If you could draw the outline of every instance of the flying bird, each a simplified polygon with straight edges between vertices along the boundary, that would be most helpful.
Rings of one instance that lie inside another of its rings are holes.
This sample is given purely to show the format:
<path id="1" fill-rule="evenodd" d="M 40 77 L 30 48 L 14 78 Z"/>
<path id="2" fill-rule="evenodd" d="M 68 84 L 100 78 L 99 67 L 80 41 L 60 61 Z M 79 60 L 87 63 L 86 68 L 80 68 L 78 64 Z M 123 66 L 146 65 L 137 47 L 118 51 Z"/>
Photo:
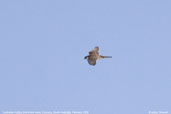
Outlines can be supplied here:
<path id="1" fill-rule="evenodd" d="M 89 52 L 89 55 L 84 57 L 85 60 L 86 58 L 89 64 L 94 66 L 95 64 L 96 66 L 96 60 L 99 60 L 105 58 L 112 58 L 112 56 L 105 56 L 99 55 L 98 50 L 99 52 L 99 48 L 97 45 L 94 49 Z"/>

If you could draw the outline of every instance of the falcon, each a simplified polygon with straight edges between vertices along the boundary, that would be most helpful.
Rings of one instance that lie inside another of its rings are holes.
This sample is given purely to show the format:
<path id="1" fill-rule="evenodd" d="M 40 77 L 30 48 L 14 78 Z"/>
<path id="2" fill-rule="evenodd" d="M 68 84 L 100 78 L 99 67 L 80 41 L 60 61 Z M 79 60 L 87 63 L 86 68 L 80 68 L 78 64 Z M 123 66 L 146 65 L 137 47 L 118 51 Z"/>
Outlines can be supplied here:
<path id="1" fill-rule="evenodd" d="M 87 59 L 88 63 L 91 65 L 95 66 L 96 64 L 96 60 L 99 60 L 105 58 L 112 58 L 112 56 L 107 56 L 99 55 L 98 50 L 99 52 L 99 48 L 97 45 L 94 49 L 89 52 L 89 55 L 84 57 L 84 59 Z"/>

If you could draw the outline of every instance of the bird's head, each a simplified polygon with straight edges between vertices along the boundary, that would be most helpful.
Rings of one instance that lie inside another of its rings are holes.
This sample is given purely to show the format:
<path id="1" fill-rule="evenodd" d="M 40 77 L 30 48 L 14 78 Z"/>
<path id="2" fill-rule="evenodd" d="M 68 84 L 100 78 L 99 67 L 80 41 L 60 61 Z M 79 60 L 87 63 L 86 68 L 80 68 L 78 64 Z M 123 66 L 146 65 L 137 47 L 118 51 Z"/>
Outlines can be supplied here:
<path id="1" fill-rule="evenodd" d="M 88 56 L 85 56 L 84 59 L 88 59 Z"/>

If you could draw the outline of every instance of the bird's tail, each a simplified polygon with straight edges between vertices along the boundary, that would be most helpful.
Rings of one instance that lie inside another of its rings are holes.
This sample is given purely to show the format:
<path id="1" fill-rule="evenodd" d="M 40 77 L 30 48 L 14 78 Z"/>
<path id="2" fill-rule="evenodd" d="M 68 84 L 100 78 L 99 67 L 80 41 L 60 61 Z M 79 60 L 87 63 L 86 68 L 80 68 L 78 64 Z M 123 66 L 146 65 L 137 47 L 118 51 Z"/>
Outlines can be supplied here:
<path id="1" fill-rule="evenodd" d="M 100 55 L 101 58 L 112 58 L 112 56 L 104 56 Z"/>

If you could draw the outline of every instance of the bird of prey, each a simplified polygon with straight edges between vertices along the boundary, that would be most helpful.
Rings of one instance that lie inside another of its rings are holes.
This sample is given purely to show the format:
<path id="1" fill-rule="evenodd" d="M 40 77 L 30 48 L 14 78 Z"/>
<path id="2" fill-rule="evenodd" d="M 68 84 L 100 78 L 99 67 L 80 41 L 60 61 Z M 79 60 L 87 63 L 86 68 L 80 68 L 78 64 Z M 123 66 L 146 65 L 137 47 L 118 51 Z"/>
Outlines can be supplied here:
<path id="1" fill-rule="evenodd" d="M 87 59 L 89 64 L 94 66 L 95 64 L 96 66 L 96 60 L 99 60 L 105 58 L 112 58 L 112 56 L 105 56 L 99 55 L 98 50 L 99 52 L 99 48 L 97 45 L 94 49 L 89 52 L 89 55 L 84 57 L 84 59 Z"/>

